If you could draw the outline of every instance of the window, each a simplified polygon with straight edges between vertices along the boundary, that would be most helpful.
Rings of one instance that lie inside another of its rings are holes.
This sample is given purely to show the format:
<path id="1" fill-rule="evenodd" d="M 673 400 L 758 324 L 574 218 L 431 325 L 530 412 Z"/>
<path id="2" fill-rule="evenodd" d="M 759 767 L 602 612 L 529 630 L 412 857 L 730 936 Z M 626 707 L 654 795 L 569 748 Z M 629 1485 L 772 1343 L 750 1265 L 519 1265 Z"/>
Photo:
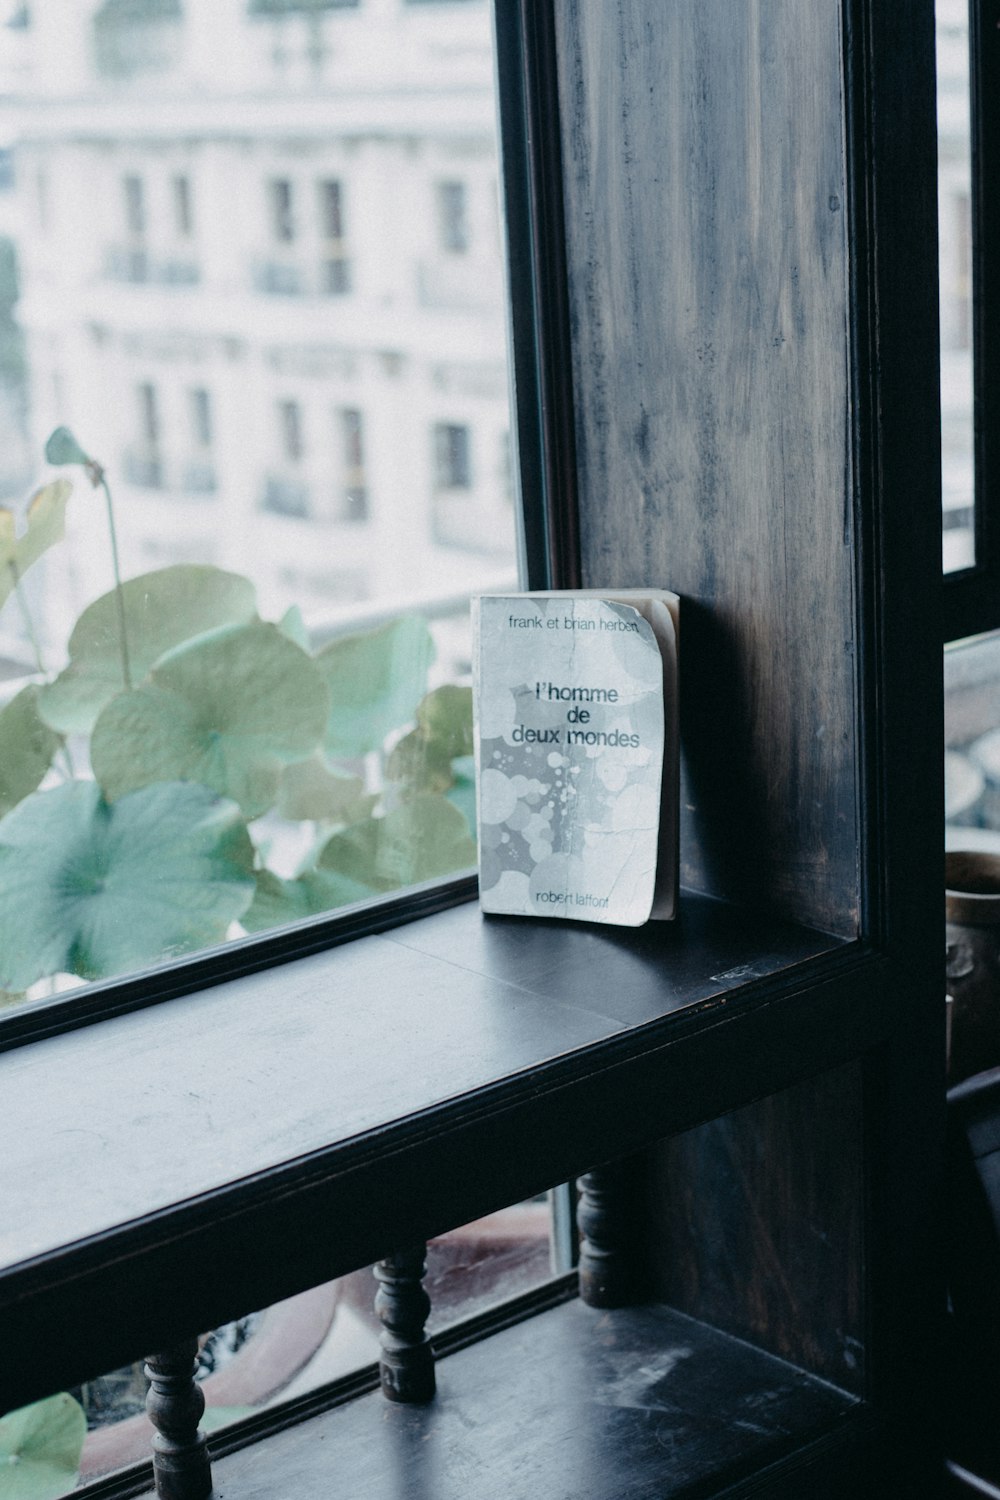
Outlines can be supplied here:
<path id="1" fill-rule="evenodd" d="M 190 177 L 183 175 L 175 175 L 172 180 L 172 187 L 175 229 L 179 237 L 188 238 L 193 234 L 193 209 Z"/>
<path id="2" fill-rule="evenodd" d="M 293 194 L 292 183 L 287 179 L 275 179 L 269 185 L 269 190 L 272 238 L 277 242 L 288 244 L 295 240 L 295 223 L 293 213 Z"/>
<path id="3" fill-rule="evenodd" d="M 339 433 L 342 452 L 342 484 L 340 502 L 340 517 L 351 522 L 362 522 L 368 518 L 368 507 L 364 448 L 363 415 L 359 409 L 345 408 L 338 413 Z"/>
<path id="4" fill-rule="evenodd" d="M 438 236 L 441 248 L 451 254 L 464 254 L 469 248 L 469 237 L 467 191 L 466 185 L 459 181 L 446 181 L 437 183 Z"/>
<path id="5" fill-rule="evenodd" d="M 157 394 L 154 386 L 150 383 L 143 383 L 137 389 L 139 416 L 139 432 L 142 445 L 154 450 L 158 445 L 160 437 L 160 426 Z"/>
<path id="6" fill-rule="evenodd" d="M 213 439 L 211 400 L 210 394 L 206 389 L 197 388 L 190 391 L 191 430 L 194 447 L 207 448 L 212 445 Z"/>
<path id="7" fill-rule="evenodd" d="M 282 455 L 290 464 L 298 464 L 302 459 L 304 451 L 301 408 L 298 402 L 291 400 L 284 400 L 279 403 L 278 408 Z"/>
<path id="8" fill-rule="evenodd" d="M 330 295 L 344 295 L 351 291 L 351 267 L 345 241 L 343 184 L 338 180 L 328 180 L 319 184 L 321 227 L 323 240 L 322 289 Z"/>
<path id="9" fill-rule="evenodd" d="M 472 485 L 471 454 L 471 436 L 469 426 L 452 423 L 437 423 L 434 429 L 435 484 L 438 489 L 470 489 Z"/>
<path id="10" fill-rule="evenodd" d="M 123 180 L 123 186 L 126 227 L 130 235 L 140 237 L 145 234 L 147 225 L 146 218 L 145 189 L 142 179 L 135 175 L 128 175 Z"/>
<path id="11" fill-rule="evenodd" d="M 999 287 L 993 256 L 1000 213 L 996 190 L 996 58 L 984 8 L 937 0 L 942 354 L 942 460 L 945 570 L 946 698 L 945 747 L 947 840 L 951 846 L 1000 851 L 1000 811 L 994 791 L 996 730 L 1000 727 L 1000 571 L 1000 488 L 997 484 L 996 398 L 995 383 Z"/>

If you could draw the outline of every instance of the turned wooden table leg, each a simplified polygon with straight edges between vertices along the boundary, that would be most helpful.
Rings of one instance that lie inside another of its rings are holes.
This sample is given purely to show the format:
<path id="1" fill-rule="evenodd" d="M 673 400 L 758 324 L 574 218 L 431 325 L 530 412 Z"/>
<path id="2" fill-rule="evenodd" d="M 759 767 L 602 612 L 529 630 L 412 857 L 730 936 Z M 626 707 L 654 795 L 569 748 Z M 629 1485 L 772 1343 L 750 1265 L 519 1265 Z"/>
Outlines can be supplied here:
<path id="1" fill-rule="evenodd" d="M 432 1352 L 425 1330 L 425 1324 L 430 1310 L 430 1300 L 422 1281 L 426 1266 L 426 1244 L 420 1244 L 392 1255 L 377 1263 L 373 1271 L 380 1285 L 375 1298 L 375 1309 L 382 1323 L 380 1366 L 381 1385 L 385 1396 L 394 1401 L 415 1403 L 429 1401 L 435 1393 L 435 1372 Z"/>
<path id="2" fill-rule="evenodd" d="M 146 1403 L 147 1413 L 156 1430 L 153 1439 L 153 1463 L 157 1496 L 162 1500 L 205 1500 L 212 1493 L 212 1478 L 206 1438 L 198 1426 L 206 1405 L 204 1395 L 194 1378 L 198 1340 L 192 1339 L 177 1344 L 147 1360 L 144 1371 L 151 1382 Z"/>
<path id="3" fill-rule="evenodd" d="M 579 1264 L 580 1297 L 590 1306 L 604 1308 L 624 1306 L 636 1300 L 639 1284 L 635 1227 L 634 1174 L 627 1163 L 615 1162 L 590 1171 L 578 1180 L 579 1195 L 577 1221 L 581 1237 Z"/>

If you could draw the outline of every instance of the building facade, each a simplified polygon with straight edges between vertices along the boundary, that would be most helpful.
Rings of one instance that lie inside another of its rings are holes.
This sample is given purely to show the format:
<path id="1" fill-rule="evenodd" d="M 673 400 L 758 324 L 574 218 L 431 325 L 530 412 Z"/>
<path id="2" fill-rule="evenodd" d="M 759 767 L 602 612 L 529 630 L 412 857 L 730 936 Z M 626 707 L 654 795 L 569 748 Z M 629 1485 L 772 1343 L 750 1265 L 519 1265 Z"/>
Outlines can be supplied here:
<path id="1" fill-rule="evenodd" d="M 16 251 L 28 397 L 29 452 L 40 456 L 47 432 L 65 423 L 105 466 L 116 497 L 123 569 L 130 575 L 178 562 L 208 562 L 252 576 L 265 617 L 297 604 L 313 630 L 513 580 L 514 534 L 489 6 L 480 0 L 46 0 L 8 15 L 8 67 L 0 123 L 13 189 L 4 196 Z M 51 553 L 35 592 L 48 641 L 61 641 L 82 607 L 110 584 L 108 550 L 97 501 L 81 483 L 70 505 L 66 546 Z"/>

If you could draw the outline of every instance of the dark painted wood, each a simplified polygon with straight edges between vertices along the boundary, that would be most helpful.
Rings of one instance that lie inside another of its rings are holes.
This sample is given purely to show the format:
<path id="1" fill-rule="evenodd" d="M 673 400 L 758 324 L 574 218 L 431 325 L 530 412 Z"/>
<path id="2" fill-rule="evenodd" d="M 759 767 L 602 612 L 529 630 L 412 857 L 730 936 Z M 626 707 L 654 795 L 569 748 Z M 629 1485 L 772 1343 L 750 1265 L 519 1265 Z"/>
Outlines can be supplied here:
<path id="1" fill-rule="evenodd" d="M 432 1399 L 435 1391 L 435 1369 L 433 1356 L 425 1325 L 431 1309 L 430 1297 L 422 1284 L 426 1269 L 426 1243 L 394 1253 L 376 1263 L 374 1273 L 379 1285 L 375 1300 L 375 1309 L 383 1325 L 380 1341 L 379 1372 L 382 1392 L 389 1400 L 406 1403 L 423 1403 Z"/>
<path id="2" fill-rule="evenodd" d="M 500 150 L 509 286 L 510 347 L 513 372 L 511 398 L 516 424 L 520 507 L 520 573 L 524 587 L 537 590 L 580 586 L 580 564 L 576 498 L 576 461 L 572 386 L 566 377 L 571 360 L 562 203 L 562 171 L 554 23 L 551 8 L 531 0 L 495 0 L 494 15 L 500 100 Z"/>
<path id="3" fill-rule="evenodd" d="M 689 1314 L 746 1339 L 860 1395 L 865 1388 L 863 1223 L 865 1215 L 864 1140 L 861 1067 L 858 1063 L 801 1084 L 659 1144 L 650 1154 L 650 1183 L 655 1251 L 653 1282 L 656 1294 Z"/>
<path id="4" fill-rule="evenodd" d="M 885 1002 L 878 963 L 855 953 L 834 954 L 769 985 L 756 984 L 742 1004 L 733 995 L 709 1023 L 695 1010 L 687 1026 L 671 1017 L 462 1096 L 128 1223 L 79 1243 L 64 1245 L 0 1275 L 0 1335 L 20 1356 L 0 1367 L 0 1405 L 14 1405 L 128 1361 L 139 1347 L 160 1347 L 375 1260 L 387 1242 L 426 1239 L 582 1173 L 606 1152 L 625 1155 L 656 1139 L 879 1044 L 895 1020 Z M 317 1233 L 316 1226 L 334 1224 L 337 1235 Z M 39 1330 L 58 1329 L 59 1338 L 39 1338 Z"/>
<path id="5" fill-rule="evenodd" d="M 579 1269 L 580 1296 L 587 1305 L 596 1308 L 613 1308 L 626 1306 L 635 1301 L 643 1288 L 642 1254 L 645 1238 L 637 1210 L 638 1173 L 634 1161 L 628 1160 L 609 1163 L 584 1174 L 578 1181 L 577 1221 L 580 1234 Z"/>
<path id="6" fill-rule="evenodd" d="M 268 1443 L 215 1463 L 218 1500 L 294 1495 L 300 1500 L 328 1495 L 333 1487 L 372 1500 L 505 1500 L 534 1494 L 588 1500 L 658 1500 L 668 1495 L 703 1495 L 839 1426 L 855 1407 L 850 1398 L 786 1365 L 664 1308 L 649 1307 L 601 1313 L 572 1302 L 439 1362 L 439 1399 L 427 1407 L 389 1406 L 366 1397 L 277 1436 Z"/>
<path id="7" fill-rule="evenodd" d="M 657 924 L 637 933 L 590 930 L 569 934 L 564 924 L 485 920 L 473 905 L 265 973 L 0 1056 L 0 1095 L 13 1116 L 34 1122 L 11 1141 L 3 1163 L 0 1269 L 92 1235 L 426 1110 L 690 1008 L 710 1023 L 711 1009 L 734 1002 L 737 987 L 778 973 L 831 945 L 823 937 L 779 924 L 758 924 L 709 901 L 688 902 L 678 924 Z M 233 1048 L 234 1016 L 239 1016 L 239 1048 Z"/>
<path id="8" fill-rule="evenodd" d="M 195 1379 L 197 1340 L 191 1338 L 147 1359 L 145 1372 L 150 1381 L 145 1408 L 155 1430 L 152 1442 L 155 1485 L 158 1500 L 206 1500 L 212 1491 L 212 1477 L 206 1438 L 199 1426 L 205 1407 L 205 1396 Z"/>
<path id="9" fill-rule="evenodd" d="M 839 8 L 780 0 L 735 8 L 726 0 L 691 5 L 629 0 L 612 6 L 557 0 L 583 576 L 587 586 L 658 584 L 682 594 L 682 880 L 848 936 L 859 923 L 856 692 L 849 423 L 847 199 L 842 41 Z"/>

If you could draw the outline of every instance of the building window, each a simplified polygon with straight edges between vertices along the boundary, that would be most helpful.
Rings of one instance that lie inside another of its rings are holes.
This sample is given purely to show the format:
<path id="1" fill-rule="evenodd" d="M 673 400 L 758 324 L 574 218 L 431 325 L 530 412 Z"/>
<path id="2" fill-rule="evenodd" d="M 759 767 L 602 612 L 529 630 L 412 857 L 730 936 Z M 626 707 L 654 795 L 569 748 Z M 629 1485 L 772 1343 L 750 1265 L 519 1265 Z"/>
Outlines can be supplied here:
<path id="1" fill-rule="evenodd" d="M 282 457 L 288 462 L 296 464 L 301 461 L 304 452 L 301 407 L 295 400 L 284 400 L 278 403 L 278 411 Z"/>
<path id="2" fill-rule="evenodd" d="M 319 184 L 319 201 L 323 254 L 321 274 L 323 292 L 332 295 L 343 295 L 351 290 L 350 265 L 346 249 L 344 219 L 344 195 L 342 183 L 338 180 L 326 180 Z"/>
<path id="3" fill-rule="evenodd" d="M 130 235 L 138 237 L 145 235 L 147 225 L 144 182 L 138 175 L 128 175 L 123 180 L 126 227 Z"/>
<path id="4" fill-rule="evenodd" d="M 149 383 L 141 383 L 137 389 L 139 412 L 140 436 L 144 446 L 155 448 L 159 442 L 160 428 L 157 393 L 155 387 Z"/>
<path id="5" fill-rule="evenodd" d="M 274 179 L 269 185 L 271 228 L 274 240 L 280 243 L 292 243 L 295 238 L 295 228 L 293 212 L 293 196 L 292 183 L 287 179 Z"/>
<path id="6" fill-rule="evenodd" d="M 179 237 L 188 238 L 193 234 L 193 209 L 190 177 L 182 174 L 173 177 L 172 188 L 175 228 Z"/>
<path id="7" fill-rule="evenodd" d="M 471 436 L 469 427 L 462 424 L 440 423 L 434 427 L 434 454 L 435 488 L 439 490 L 452 489 L 470 489 L 472 485 L 471 470 Z"/>
<path id="8" fill-rule="evenodd" d="M 438 231 L 440 248 L 448 253 L 460 254 L 469 250 L 468 197 L 466 185 L 459 181 L 444 181 L 437 184 Z"/>
<path id="9" fill-rule="evenodd" d="M 205 388 L 195 388 L 189 392 L 192 439 L 196 447 L 207 448 L 212 445 L 213 437 L 211 402 L 210 394 Z"/>
<path id="10" fill-rule="evenodd" d="M 154 384 L 145 381 L 136 386 L 137 443 L 126 453 L 124 466 L 127 481 L 141 488 L 159 489 L 163 487 L 164 476 L 160 449 L 161 427 L 158 394 Z"/>
<path id="11" fill-rule="evenodd" d="M 340 519 L 353 522 L 364 522 L 368 516 L 368 508 L 364 450 L 363 413 L 355 408 L 343 408 L 338 415 L 341 449 L 342 480 L 340 490 Z"/>

